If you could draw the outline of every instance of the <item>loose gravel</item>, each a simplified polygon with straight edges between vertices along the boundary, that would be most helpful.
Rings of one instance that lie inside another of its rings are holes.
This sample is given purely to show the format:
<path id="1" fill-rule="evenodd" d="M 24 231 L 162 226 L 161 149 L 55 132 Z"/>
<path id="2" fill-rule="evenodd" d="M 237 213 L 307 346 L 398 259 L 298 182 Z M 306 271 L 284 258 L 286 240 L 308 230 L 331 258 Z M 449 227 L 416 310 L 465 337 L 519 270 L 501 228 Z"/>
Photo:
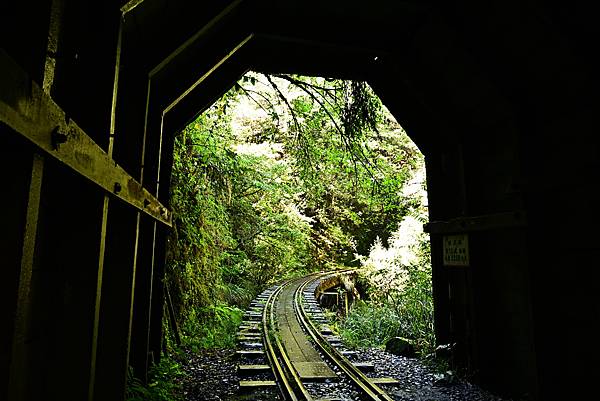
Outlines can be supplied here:
<path id="1" fill-rule="evenodd" d="M 277 388 L 267 389 L 246 394 L 240 393 L 239 384 L 240 377 L 237 372 L 237 365 L 239 361 L 235 354 L 235 350 L 227 349 L 220 350 L 209 350 L 196 353 L 187 350 L 177 357 L 186 375 L 181 382 L 183 400 L 188 401 L 277 401 L 281 400 Z M 263 374 L 253 378 L 259 380 L 273 379 Z"/>
<path id="2" fill-rule="evenodd" d="M 408 358 L 391 354 L 380 348 L 365 348 L 347 357 L 354 362 L 371 362 L 374 367 L 373 371 L 365 374 L 370 377 L 393 378 L 398 380 L 398 384 L 384 384 L 380 385 L 395 401 L 510 401 L 494 395 L 467 381 L 458 378 L 450 372 L 440 374 L 417 358 Z M 185 401 L 278 401 L 282 400 L 277 387 L 255 390 L 249 393 L 241 393 L 239 385 L 239 380 L 274 380 L 272 373 L 264 373 L 250 377 L 238 377 L 237 364 L 265 364 L 264 358 L 250 359 L 236 357 L 235 350 L 226 349 L 196 353 L 186 351 L 178 357 L 186 376 L 181 382 Z M 317 383 L 307 383 L 306 387 L 315 400 L 361 401 L 357 393 L 347 378 L 339 372 L 337 367 L 332 367 L 340 378 Z M 314 294 L 316 284 L 310 284 L 304 294 L 305 300 L 315 303 Z M 321 317 L 322 308 L 310 306 L 312 317 Z M 340 349 L 346 349 L 342 344 Z"/>
<path id="3" fill-rule="evenodd" d="M 371 377 L 392 377 L 399 380 L 399 384 L 381 385 L 395 401 L 509 401 L 492 394 L 466 381 L 441 375 L 416 358 L 407 358 L 390 354 L 381 349 L 369 348 L 360 350 L 350 358 L 354 361 L 374 363 L 374 371 L 366 374 Z M 187 351 L 178 358 L 187 376 L 181 381 L 185 401 L 279 401 L 281 398 L 276 388 L 267 389 L 241 395 L 239 388 L 239 377 L 236 369 L 238 361 L 233 350 L 217 350 L 198 353 Z M 356 393 L 345 383 L 330 381 L 331 382 L 309 384 L 310 393 L 318 397 L 347 401 L 357 401 Z M 270 378 L 263 374 L 260 379 Z"/>

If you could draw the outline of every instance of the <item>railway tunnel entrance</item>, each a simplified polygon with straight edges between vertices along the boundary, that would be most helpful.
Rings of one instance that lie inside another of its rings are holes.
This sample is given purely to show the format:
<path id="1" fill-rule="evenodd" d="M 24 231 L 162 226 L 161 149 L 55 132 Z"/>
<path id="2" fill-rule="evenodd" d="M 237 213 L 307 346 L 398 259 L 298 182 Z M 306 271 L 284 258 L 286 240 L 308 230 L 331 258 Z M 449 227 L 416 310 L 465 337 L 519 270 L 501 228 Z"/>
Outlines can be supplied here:
<path id="1" fill-rule="evenodd" d="M 590 50 L 599 35 L 587 5 L 580 1 L 562 9 L 550 3 L 512 1 L 492 4 L 375 1 L 368 4 L 257 1 L 201 2 L 142 0 L 94 3 L 47 0 L 34 12 L 21 2 L 3 5 L 0 63 L 0 103 L 4 225 L 2 247 L 3 262 L 0 379 L 0 390 L 12 400 L 59 399 L 122 399 L 128 364 L 143 372 L 160 352 L 165 242 L 170 223 L 167 199 L 174 134 L 210 105 L 248 69 L 366 80 L 423 151 L 427 164 L 436 330 L 439 343 L 460 342 L 464 359 L 487 387 L 525 399 L 546 400 L 576 398 L 598 374 L 595 324 L 599 318 L 596 226 L 599 216 L 597 205 L 598 138 L 594 131 L 598 84 Z M 458 266 L 443 255 L 457 240 L 468 241 L 468 263 Z"/>

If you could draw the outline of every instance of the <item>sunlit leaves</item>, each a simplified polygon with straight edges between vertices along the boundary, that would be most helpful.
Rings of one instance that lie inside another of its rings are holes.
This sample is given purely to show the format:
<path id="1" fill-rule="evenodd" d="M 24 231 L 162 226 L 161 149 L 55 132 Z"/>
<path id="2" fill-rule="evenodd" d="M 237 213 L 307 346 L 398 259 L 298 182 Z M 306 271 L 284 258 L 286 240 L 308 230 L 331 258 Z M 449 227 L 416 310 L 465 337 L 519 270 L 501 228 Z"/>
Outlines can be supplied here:
<path id="1" fill-rule="evenodd" d="M 184 130 L 177 138 L 174 161 L 171 194 L 175 228 L 170 240 L 167 278 L 183 330 L 199 330 L 198 321 L 204 320 L 215 329 L 201 334 L 208 338 L 221 329 L 217 317 L 212 311 L 220 305 L 245 305 L 253 295 L 273 280 L 342 264 L 357 264 L 355 253 L 366 254 L 376 237 L 386 239 L 396 229 L 399 221 L 418 205 L 402 196 L 402 190 L 423 158 L 399 125 L 395 123 L 366 83 L 287 75 L 247 74 L 230 91 Z"/>

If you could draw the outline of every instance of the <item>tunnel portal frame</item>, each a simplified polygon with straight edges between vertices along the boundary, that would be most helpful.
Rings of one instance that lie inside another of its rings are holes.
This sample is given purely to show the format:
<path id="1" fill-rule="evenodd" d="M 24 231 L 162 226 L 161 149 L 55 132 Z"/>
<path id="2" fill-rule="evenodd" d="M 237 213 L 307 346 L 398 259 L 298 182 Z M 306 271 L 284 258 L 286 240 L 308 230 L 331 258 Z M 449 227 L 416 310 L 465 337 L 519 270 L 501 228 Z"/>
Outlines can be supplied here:
<path id="1" fill-rule="evenodd" d="M 566 12 L 549 2 L 509 1 L 482 4 L 463 1 L 442 4 L 375 0 L 367 7 L 358 2 L 244 0 L 198 2 L 146 0 L 94 2 L 90 1 L 42 0 L 35 12 L 24 2 L 11 1 L 0 17 L 3 41 L 0 53 L 0 139 L 4 221 L 2 296 L 3 325 L 0 331 L 0 392 L 12 400 L 123 400 L 128 365 L 143 379 L 162 348 L 163 274 L 170 214 L 168 204 L 174 136 L 234 84 L 248 69 L 366 80 L 425 154 L 430 217 L 436 333 L 438 343 L 458 342 L 458 358 L 478 382 L 495 391 L 532 400 L 556 400 L 577 395 L 579 382 L 592 383 L 598 373 L 598 347 L 586 350 L 586 354 L 571 352 L 575 344 L 594 344 L 598 333 L 593 323 L 600 318 L 595 297 L 599 289 L 595 227 L 600 219 L 597 180 L 600 141 L 594 131 L 598 102 L 597 64 L 590 55 L 599 31 L 585 3 L 579 0 Z M 468 235 L 469 265 L 448 267 L 443 260 L 443 238 L 449 235 Z M 570 330 L 556 330 L 556 315 L 570 323 Z M 559 219 L 551 217 L 575 201 L 573 211 Z M 343 28 L 331 21 L 345 21 Z"/>

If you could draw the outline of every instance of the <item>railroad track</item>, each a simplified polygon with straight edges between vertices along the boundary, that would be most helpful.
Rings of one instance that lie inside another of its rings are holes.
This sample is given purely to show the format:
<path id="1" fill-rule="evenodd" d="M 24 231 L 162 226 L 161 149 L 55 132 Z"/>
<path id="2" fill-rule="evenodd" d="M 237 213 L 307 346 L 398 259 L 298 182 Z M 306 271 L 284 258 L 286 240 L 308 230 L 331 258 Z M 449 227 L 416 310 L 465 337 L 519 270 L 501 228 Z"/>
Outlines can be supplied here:
<path id="1" fill-rule="evenodd" d="M 260 333 L 264 350 L 263 354 L 275 380 L 261 382 L 267 385 L 277 385 L 284 400 L 296 401 L 316 401 L 323 399 L 315 395 L 314 388 L 320 386 L 319 382 L 331 383 L 344 381 L 352 387 L 352 399 L 358 401 L 369 400 L 392 401 L 389 395 L 334 346 L 336 339 L 325 334 L 331 332 L 322 326 L 323 319 L 312 315 L 317 310 L 314 298 L 310 299 L 316 282 L 331 273 L 315 274 L 299 279 L 291 280 L 269 289 L 259 296 L 259 301 L 253 304 L 256 309 L 260 303 L 261 328 Z M 256 319 L 260 313 L 256 310 L 250 315 Z M 254 365 L 264 369 L 266 365 Z M 258 338 L 258 333 L 254 333 L 254 338 Z"/>

